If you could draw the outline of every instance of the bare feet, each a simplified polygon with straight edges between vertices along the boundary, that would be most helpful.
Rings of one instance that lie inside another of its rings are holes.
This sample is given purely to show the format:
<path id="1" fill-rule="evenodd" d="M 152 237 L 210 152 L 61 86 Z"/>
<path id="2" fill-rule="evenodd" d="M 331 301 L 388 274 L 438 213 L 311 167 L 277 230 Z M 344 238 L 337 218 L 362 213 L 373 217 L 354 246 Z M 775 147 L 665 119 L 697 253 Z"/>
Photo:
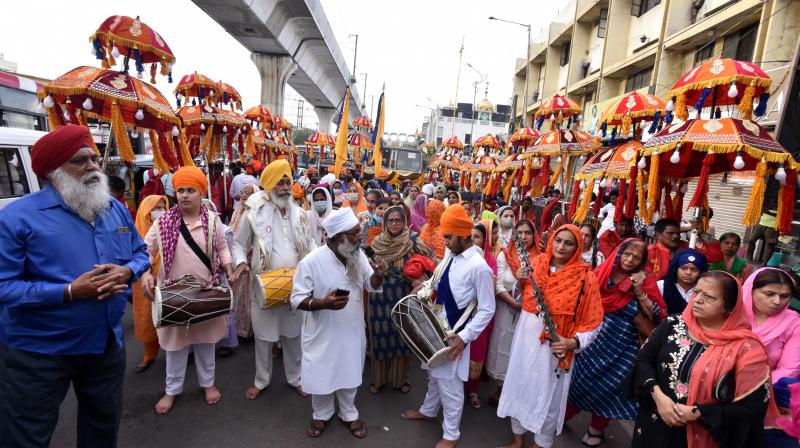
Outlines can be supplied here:
<path id="1" fill-rule="evenodd" d="M 209 386 L 211 387 L 204 388 L 204 392 L 206 403 L 209 405 L 213 405 L 220 401 L 221 397 L 220 391 L 214 386 Z"/>
<path id="2" fill-rule="evenodd" d="M 302 398 L 307 398 L 308 396 L 308 394 L 307 393 L 303 391 L 302 386 L 297 385 L 299 386 L 294 387 L 295 392 Z"/>
<path id="3" fill-rule="evenodd" d="M 441 439 L 435 446 L 435 448 L 453 448 L 457 446 L 459 441 L 457 440 L 453 441 L 445 439 Z"/>
<path id="4" fill-rule="evenodd" d="M 245 395 L 245 397 L 250 400 L 254 400 L 255 399 L 261 394 L 262 390 L 255 386 L 256 385 L 252 385 L 246 390 Z"/>
<path id="5" fill-rule="evenodd" d="M 524 440 L 523 436 L 517 435 L 515 433 L 513 442 L 502 447 L 500 448 L 522 448 L 524 444 Z M 536 446 L 535 443 L 534 446 Z"/>
<path id="6" fill-rule="evenodd" d="M 400 415 L 402 419 L 409 420 L 434 420 L 436 417 L 430 417 L 423 414 L 417 409 L 409 410 L 404 412 Z"/>
<path id="7" fill-rule="evenodd" d="M 155 406 L 155 410 L 157 413 L 162 415 L 168 413 L 171 409 L 177 396 L 173 395 L 165 394 L 157 403 Z"/>

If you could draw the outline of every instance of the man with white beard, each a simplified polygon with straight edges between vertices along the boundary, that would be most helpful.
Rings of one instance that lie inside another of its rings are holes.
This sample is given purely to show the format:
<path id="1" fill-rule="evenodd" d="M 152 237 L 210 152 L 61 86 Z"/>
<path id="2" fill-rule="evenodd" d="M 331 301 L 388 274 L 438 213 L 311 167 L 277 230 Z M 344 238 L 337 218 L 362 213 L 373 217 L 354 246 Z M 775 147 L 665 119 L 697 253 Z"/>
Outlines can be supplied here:
<path id="1" fill-rule="evenodd" d="M 365 424 L 361 421 L 354 403 L 357 387 L 361 384 L 366 350 L 363 290 L 381 293 L 384 276 L 388 269 L 387 263 L 377 257 L 370 261 L 360 250 L 361 232 L 358 219 L 349 208 L 332 211 L 322 224 L 328 238 L 326 245 L 317 248 L 299 263 L 294 277 L 291 304 L 292 308 L 305 311 L 301 336 L 303 355 L 301 366 L 304 390 L 312 395 L 313 418 L 307 428 L 307 435 L 314 438 L 321 436 L 334 413 L 334 394 L 339 402 L 339 417 L 349 428 L 354 437 L 363 438 L 367 432 Z"/>
<path id="2" fill-rule="evenodd" d="M 31 150 L 32 167 L 37 176 L 48 179 L 51 183 L 40 191 L 21 198 L 0 211 L 0 367 L 0 446 L 48 447 L 57 423 L 60 405 L 72 384 L 78 400 L 77 447 L 115 446 L 121 417 L 122 391 L 125 363 L 121 319 L 131 292 L 130 287 L 150 266 L 145 246 L 127 209 L 108 194 L 106 176 L 100 171 L 88 127 L 67 125 L 55 129 L 40 139 Z"/>
<path id="3" fill-rule="evenodd" d="M 235 271 L 231 281 L 235 281 L 242 273 L 250 271 L 251 291 L 251 317 L 255 341 L 255 355 L 256 372 L 254 382 L 245 392 L 246 399 L 255 399 L 270 384 L 272 377 L 272 349 L 274 344 L 280 341 L 283 351 L 284 370 L 287 382 L 302 398 L 308 395 L 302 390 L 300 373 L 301 351 L 300 342 L 301 314 L 293 311 L 288 305 L 268 309 L 264 309 L 265 292 L 259 283 L 258 274 L 284 268 L 292 268 L 316 246 L 309 231 L 307 214 L 291 197 L 292 174 L 290 165 L 284 158 L 268 164 L 260 177 L 260 182 L 264 190 L 251 194 L 246 203 L 246 221 L 239 225 L 234 237 L 235 241 L 233 252 Z M 247 252 L 252 249 L 251 259 L 247 261 Z"/>

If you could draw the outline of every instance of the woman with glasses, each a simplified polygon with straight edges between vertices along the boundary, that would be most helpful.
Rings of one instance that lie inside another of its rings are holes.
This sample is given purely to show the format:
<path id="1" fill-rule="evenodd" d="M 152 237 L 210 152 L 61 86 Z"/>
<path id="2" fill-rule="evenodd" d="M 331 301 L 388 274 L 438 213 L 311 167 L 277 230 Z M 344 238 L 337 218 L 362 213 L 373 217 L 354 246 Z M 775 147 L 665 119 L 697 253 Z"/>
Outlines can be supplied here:
<path id="1" fill-rule="evenodd" d="M 638 410 L 637 403 L 624 397 L 619 388 L 620 382 L 634 364 L 639 347 L 639 333 L 634 321 L 639 315 L 655 324 L 666 316 L 666 308 L 653 276 L 643 271 L 647 260 L 646 244 L 638 239 L 631 238 L 623 242 L 614 252 L 611 257 L 596 268 L 594 273 L 598 280 L 604 311 L 603 325 L 594 343 L 581 353 L 576 362 L 565 421 L 583 410 L 592 413 L 590 424 L 581 442 L 587 446 L 599 446 L 604 441 L 604 431 L 611 419 L 634 420 Z"/>
<path id="2" fill-rule="evenodd" d="M 383 214 L 382 226 L 383 230 L 372 242 L 371 246 L 376 255 L 389 264 L 390 273 L 384 280 L 382 292 L 369 294 L 369 345 L 372 374 L 371 392 L 376 395 L 388 381 L 394 389 L 406 393 L 411 389 L 408 380 L 408 371 L 411 360 L 411 352 L 404 344 L 399 333 L 390 318 L 392 308 L 398 300 L 410 294 L 412 289 L 412 282 L 402 275 L 403 266 L 413 255 L 420 254 L 427 257 L 432 256 L 428 248 L 409 231 L 403 206 L 391 206 Z"/>

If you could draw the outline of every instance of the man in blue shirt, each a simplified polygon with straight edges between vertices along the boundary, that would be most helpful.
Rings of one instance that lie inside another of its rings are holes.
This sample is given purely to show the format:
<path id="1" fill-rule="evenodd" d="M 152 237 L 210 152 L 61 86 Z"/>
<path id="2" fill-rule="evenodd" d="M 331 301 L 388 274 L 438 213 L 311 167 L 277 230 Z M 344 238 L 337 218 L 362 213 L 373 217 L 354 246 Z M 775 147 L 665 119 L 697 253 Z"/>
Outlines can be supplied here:
<path id="1" fill-rule="evenodd" d="M 38 141 L 32 151 L 33 170 L 39 177 L 48 179 L 50 184 L 39 192 L 23 197 L 0 211 L 0 376 L 0 446 L 48 447 L 57 422 L 59 407 L 72 383 L 79 403 L 77 441 L 79 447 L 115 447 L 121 414 L 122 388 L 125 366 L 121 321 L 132 284 L 150 267 L 144 244 L 127 209 L 109 195 L 106 176 L 100 171 L 87 127 L 68 125 L 56 129 Z"/>

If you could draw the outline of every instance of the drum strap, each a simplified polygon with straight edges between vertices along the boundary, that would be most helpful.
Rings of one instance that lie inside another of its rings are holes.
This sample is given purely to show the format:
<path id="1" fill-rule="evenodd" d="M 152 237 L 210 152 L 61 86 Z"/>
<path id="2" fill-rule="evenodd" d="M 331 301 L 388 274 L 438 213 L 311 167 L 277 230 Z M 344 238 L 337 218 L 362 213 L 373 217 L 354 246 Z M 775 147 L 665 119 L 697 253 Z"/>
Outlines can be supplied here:
<path id="1" fill-rule="evenodd" d="M 181 234 L 186 242 L 195 254 L 213 275 L 213 270 L 212 266 L 211 261 L 206 253 L 204 253 L 193 238 L 188 228 L 183 220 L 181 218 L 180 230 Z"/>

